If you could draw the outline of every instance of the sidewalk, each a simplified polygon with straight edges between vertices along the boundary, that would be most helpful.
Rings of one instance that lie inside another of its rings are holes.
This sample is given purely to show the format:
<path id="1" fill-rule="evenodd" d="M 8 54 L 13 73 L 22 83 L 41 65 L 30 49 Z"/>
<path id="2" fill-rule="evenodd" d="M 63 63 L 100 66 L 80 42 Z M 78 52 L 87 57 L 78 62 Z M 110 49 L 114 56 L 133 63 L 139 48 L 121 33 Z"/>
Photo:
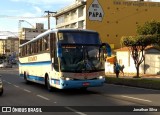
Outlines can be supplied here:
<path id="1" fill-rule="evenodd" d="M 140 74 L 140 78 L 154 78 L 152 79 L 156 78 L 160 78 L 160 75 L 150 74 Z M 133 76 L 136 76 L 136 73 L 124 73 L 124 77 L 122 73 L 120 73 L 119 76 L 119 78 L 133 78 Z M 108 77 L 116 77 L 116 74 L 112 73 L 106 73 L 104 74 Z"/>

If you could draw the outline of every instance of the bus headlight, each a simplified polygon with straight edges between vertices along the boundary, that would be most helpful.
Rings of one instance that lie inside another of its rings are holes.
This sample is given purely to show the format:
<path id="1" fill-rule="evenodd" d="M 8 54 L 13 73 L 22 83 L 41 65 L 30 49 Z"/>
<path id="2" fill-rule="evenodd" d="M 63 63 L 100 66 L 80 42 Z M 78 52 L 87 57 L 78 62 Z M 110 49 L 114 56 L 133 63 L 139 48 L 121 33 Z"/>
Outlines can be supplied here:
<path id="1" fill-rule="evenodd" d="M 62 80 L 67 80 L 65 81 L 74 80 L 72 78 L 66 77 L 61 77 Z"/>
<path id="2" fill-rule="evenodd" d="M 65 79 L 66 81 L 73 80 L 73 78 L 66 77 Z"/>
<path id="3" fill-rule="evenodd" d="M 67 77 L 66 80 L 67 81 L 69 81 L 71 79 Z"/>
<path id="4" fill-rule="evenodd" d="M 99 79 L 103 79 L 104 77 L 103 76 L 99 76 Z"/>

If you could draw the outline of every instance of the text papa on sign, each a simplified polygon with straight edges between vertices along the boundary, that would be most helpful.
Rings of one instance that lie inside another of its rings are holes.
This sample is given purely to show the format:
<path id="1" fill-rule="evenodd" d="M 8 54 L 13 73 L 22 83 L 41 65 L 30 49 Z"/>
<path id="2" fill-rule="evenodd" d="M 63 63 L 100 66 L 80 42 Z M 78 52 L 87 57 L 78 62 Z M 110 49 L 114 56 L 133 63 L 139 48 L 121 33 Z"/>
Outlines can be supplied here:
<path id="1" fill-rule="evenodd" d="M 93 17 L 97 17 L 102 18 L 103 17 L 101 12 L 89 12 L 89 18 L 90 16 Z"/>

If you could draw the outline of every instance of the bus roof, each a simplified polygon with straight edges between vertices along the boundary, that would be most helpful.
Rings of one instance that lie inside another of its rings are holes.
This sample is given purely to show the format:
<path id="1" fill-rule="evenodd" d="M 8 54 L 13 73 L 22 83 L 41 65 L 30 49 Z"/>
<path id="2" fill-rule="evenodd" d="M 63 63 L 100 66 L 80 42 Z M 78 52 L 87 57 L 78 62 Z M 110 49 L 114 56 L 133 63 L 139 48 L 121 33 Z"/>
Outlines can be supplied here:
<path id="1" fill-rule="evenodd" d="M 19 46 L 21 47 L 26 45 L 30 43 L 35 41 L 40 38 L 47 35 L 48 34 L 58 32 L 66 32 L 64 31 L 68 32 L 66 31 L 75 32 L 79 31 L 84 32 L 92 32 L 90 33 L 94 32 L 92 33 L 98 33 L 96 31 L 83 29 L 72 29 L 65 28 L 61 29 L 50 29 L 40 34 L 36 37 L 29 41 Z"/>

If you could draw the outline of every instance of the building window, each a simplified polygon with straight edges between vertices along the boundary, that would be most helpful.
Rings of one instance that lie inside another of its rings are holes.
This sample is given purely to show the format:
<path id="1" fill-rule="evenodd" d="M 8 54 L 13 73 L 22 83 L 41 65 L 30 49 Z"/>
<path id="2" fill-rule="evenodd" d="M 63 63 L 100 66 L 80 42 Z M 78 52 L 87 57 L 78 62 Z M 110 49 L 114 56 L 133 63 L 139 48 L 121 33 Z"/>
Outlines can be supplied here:
<path id="1" fill-rule="evenodd" d="M 71 19 L 76 19 L 77 18 L 77 14 L 76 10 L 75 10 L 71 12 Z"/>
<path id="2" fill-rule="evenodd" d="M 72 25 L 71 23 L 71 28 L 76 28 L 77 27 L 76 24 L 78 23 L 73 23 Z"/>
<path id="3" fill-rule="evenodd" d="M 83 21 L 79 21 L 78 24 L 78 28 L 79 28 L 83 29 L 84 27 L 84 19 Z"/>
<path id="4" fill-rule="evenodd" d="M 84 13 L 84 7 L 80 7 L 78 10 L 78 17 L 83 17 Z"/>
<path id="5" fill-rule="evenodd" d="M 57 25 L 63 23 L 64 23 L 64 16 L 61 16 L 57 18 Z"/>
<path id="6" fill-rule="evenodd" d="M 65 16 L 64 20 L 66 21 L 64 22 L 68 22 L 70 17 L 70 14 L 68 12 Z"/>

